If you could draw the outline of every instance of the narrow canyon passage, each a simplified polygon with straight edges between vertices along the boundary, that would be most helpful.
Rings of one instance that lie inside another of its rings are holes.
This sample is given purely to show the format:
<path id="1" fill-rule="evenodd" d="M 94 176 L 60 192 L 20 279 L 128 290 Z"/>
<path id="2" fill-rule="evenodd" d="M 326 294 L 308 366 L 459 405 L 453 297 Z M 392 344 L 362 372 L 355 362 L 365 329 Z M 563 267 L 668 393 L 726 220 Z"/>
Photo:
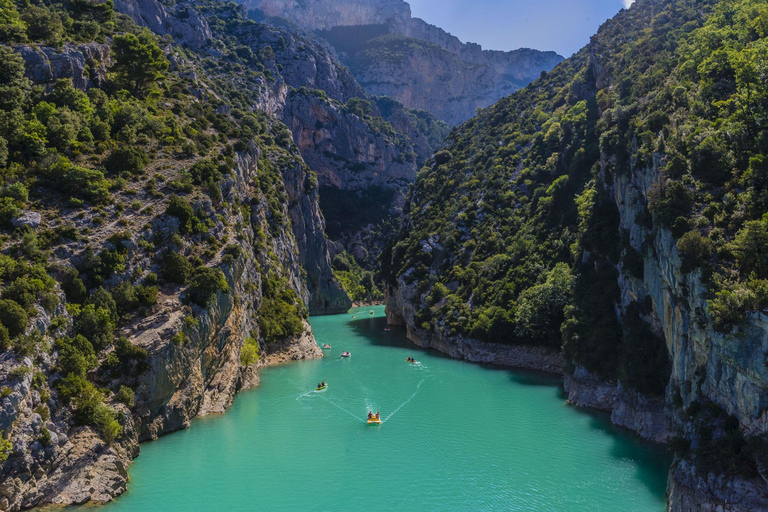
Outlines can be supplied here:
<path id="1" fill-rule="evenodd" d="M 299 362 L 263 370 L 261 387 L 241 394 L 226 415 L 196 420 L 191 428 L 142 446 L 142 453 L 131 468 L 128 492 L 102 509 L 108 512 L 149 510 L 182 511 L 241 510 L 418 510 L 613 511 L 663 511 L 669 460 L 663 448 L 641 442 L 632 435 L 610 425 L 607 417 L 566 405 L 558 377 L 486 367 L 450 359 L 435 352 L 414 348 L 399 328 L 386 329 L 383 307 L 355 309 L 350 314 L 311 318 L 318 342 L 332 344 L 322 360 Z M 382 426 L 368 426 L 364 419 L 368 409 L 381 412 Z M 329 384 L 325 391 L 313 391 L 323 379 Z M 352 352 L 349 358 L 338 357 L 345 350 Z M 413 355 L 419 364 L 405 361 Z"/>

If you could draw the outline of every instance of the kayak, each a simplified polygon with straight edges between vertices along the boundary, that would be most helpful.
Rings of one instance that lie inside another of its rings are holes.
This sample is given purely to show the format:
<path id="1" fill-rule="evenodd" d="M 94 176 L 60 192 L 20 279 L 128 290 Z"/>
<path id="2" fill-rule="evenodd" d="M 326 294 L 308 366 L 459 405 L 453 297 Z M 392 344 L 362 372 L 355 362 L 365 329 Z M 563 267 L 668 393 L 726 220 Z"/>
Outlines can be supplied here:
<path id="1" fill-rule="evenodd" d="M 316 391 L 321 391 L 327 388 L 328 387 L 327 383 L 325 386 L 318 387 L 317 386 Z"/>
<path id="2" fill-rule="evenodd" d="M 407 361 L 414 364 L 418 364 L 419 362 L 415 360 L 411 360 L 407 359 L 405 360 Z"/>
<path id="3" fill-rule="evenodd" d="M 346 357 L 350 357 L 352 355 L 348 352 L 342 352 L 341 355 L 342 358 Z"/>
<path id="4" fill-rule="evenodd" d="M 376 417 L 369 419 L 368 418 L 367 422 L 369 425 L 380 424 L 382 423 L 382 420 L 379 418 L 374 418 Z"/>

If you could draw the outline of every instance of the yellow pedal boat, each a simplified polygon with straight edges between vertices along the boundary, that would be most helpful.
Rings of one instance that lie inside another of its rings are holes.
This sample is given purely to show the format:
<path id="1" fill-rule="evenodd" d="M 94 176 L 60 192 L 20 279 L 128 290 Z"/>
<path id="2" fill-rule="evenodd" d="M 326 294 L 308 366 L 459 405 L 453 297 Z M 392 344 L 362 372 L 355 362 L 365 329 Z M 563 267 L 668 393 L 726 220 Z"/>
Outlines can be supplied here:
<path id="1" fill-rule="evenodd" d="M 380 424 L 382 423 L 382 420 L 379 418 L 374 417 L 369 419 L 368 418 L 367 422 L 369 425 Z"/>

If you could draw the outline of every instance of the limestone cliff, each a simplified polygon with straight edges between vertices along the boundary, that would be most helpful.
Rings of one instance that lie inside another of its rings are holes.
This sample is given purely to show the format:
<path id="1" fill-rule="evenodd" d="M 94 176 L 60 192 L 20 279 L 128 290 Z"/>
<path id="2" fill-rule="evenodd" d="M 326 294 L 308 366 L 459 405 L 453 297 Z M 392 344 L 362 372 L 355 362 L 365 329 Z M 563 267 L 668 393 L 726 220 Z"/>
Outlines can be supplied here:
<path id="1" fill-rule="evenodd" d="M 258 309 L 262 300 L 261 281 L 265 272 L 283 271 L 300 296 L 312 301 L 301 271 L 302 259 L 318 268 L 317 296 L 328 302 L 315 307 L 329 309 L 347 306 L 347 296 L 328 296 L 330 275 L 322 228 L 315 195 L 306 195 L 295 184 L 305 182 L 305 167 L 286 167 L 282 172 L 292 201 L 282 206 L 284 216 L 292 218 L 295 230 L 273 231 L 267 243 L 278 259 L 270 261 L 263 252 L 254 251 L 254 225 L 261 231 L 269 211 L 264 198 L 252 184 L 258 173 L 259 149 L 255 147 L 237 156 L 231 180 L 222 184 L 223 195 L 230 201 L 251 203 L 251 217 L 243 217 L 241 211 L 230 211 L 226 223 L 220 222 L 214 229 L 216 236 L 232 236 L 239 225 L 240 256 L 223 262 L 220 254 L 208 264 L 222 267 L 229 291 L 219 292 L 207 307 L 183 305 L 184 289 L 170 285 L 161 290 L 162 305 L 151 314 L 122 328 L 132 345 L 146 351 L 147 356 L 132 378 L 124 382 L 137 389 L 133 412 L 118 402 L 111 403 L 122 415 L 123 435 L 115 444 L 108 444 L 90 427 L 73 426 L 72 414 L 46 381 L 55 379 L 56 352 L 44 360 L 42 369 L 51 375 L 42 382 L 32 383 L 32 374 L 19 379 L 7 368 L 31 365 L 31 361 L 4 353 L 1 386 L 5 390 L 0 428 L 7 429 L 14 442 L 13 455 L 3 467 L 1 510 L 16 510 L 43 503 L 80 503 L 88 501 L 107 501 L 125 491 L 128 479 L 127 468 L 142 442 L 189 426 L 193 417 L 224 412 L 239 390 L 258 381 L 255 367 L 245 367 L 239 356 L 246 336 L 258 336 Z M 306 323 L 304 333 L 277 346 L 261 343 L 266 362 L 286 359 L 322 357 Z M 136 241 L 167 237 L 169 220 L 157 219 L 149 230 L 136 236 Z M 94 234 L 94 240 L 104 240 L 114 228 L 108 224 Z M 50 320 L 31 327 L 31 332 L 46 331 Z M 51 439 L 44 444 L 36 440 L 44 427 Z M 137 268 L 149 261 L 133 258 L 130 266 Z M 163 207 L 163 200 L 147 198 L 156 209 Z M 42 406 L 50 410 L 50 420 L 41 419 Z M 57 219 L 43 218 L 43 225 L 55 223 Z M 203 202 L 200 207 L 215 210 L 213 204 Z"/>

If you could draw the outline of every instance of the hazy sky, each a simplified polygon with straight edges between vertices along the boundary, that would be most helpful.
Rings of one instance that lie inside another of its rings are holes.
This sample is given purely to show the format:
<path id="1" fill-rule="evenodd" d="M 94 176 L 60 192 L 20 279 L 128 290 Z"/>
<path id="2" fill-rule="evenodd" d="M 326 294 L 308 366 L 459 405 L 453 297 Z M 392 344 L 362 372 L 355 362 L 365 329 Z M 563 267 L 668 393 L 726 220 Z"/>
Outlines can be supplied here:
<path id="1" fill-rule="evenodd" d="M 553 50 L 567 57 L 586 45 L 590 37 L 604 21 L 612 17 L 622 8 L 630 4 L 634 0 L 406 0 L 411 6 L 413 15 L 442 28 L 466 42 L 480 43 L 485 49 L 510 50 L 522 47 L 529 47 L 542 50 Z"/>

